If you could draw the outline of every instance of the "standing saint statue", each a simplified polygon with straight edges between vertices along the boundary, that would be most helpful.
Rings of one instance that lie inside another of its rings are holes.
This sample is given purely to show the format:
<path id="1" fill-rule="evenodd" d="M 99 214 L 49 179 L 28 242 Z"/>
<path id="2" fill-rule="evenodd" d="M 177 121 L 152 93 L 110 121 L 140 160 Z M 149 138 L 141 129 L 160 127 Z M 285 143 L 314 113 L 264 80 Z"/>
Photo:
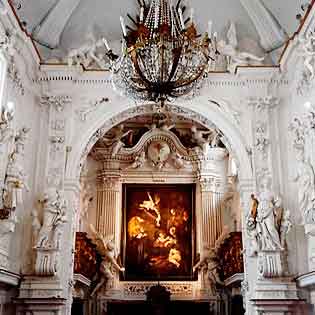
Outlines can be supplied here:
<path id="1" fill-rule="evenodd" d="M 303 150 L 300 150 L 297 157 L 298 161 L 298 170 L 296 175 L 293 180 L 298 183 L 298 198 L 299 206 L 304 224 L 315 223 L 315 177 L 314 170 L 310 162 L 305 159 Z"/>
<path id="2" fill-rule="evenodd" d="M 17 152 L 13 152 L 10 156 L 7 168 L 3 193 L 3 205 L 5 209 L 15 210 L 18 205 L 22 203 L 22 193 L 23 189 L 29 190 L 26 181 L 26 175 L 22 166 L 20 156 Z"/>
<path id="3" fill-rule="evenodd" d="M 281 244 L 279 232 L 277 228 L 277 224 L 276 217 L 277 215 L 276 210 L 280 208 L 280 203 L 278 199 L 276 199 L 274 195 L 270 189 L 270 180 L 267 176 L 262 179 L 260 192 L 257 197 L 258 202 L 256 222 L 256 226 L 258 245 L 260 251 L 267 251 L 282 250 L 283 248 Z"/>

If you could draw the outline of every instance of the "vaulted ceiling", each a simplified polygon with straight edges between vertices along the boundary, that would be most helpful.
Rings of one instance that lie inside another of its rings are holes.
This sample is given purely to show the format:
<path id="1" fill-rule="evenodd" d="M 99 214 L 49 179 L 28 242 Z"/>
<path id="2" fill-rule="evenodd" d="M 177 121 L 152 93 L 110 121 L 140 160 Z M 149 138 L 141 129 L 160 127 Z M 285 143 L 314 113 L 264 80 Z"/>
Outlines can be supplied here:
<path id="1" fill-rule="evenodd" d="M 60 55 L 66 56 L 70 50 L 79 47 L 95 38 L 105 37 L 111 41 L 120 40 L 121 34 L 119 15 L 125 16 L 129 13 L 135 15 L 139 7 L 136 0 L 30 0 L 10 0 L 13 4 L 18 17 L 27 31 L 37 41 L 37 45 L 43 59 L 47 59 L 57 52 Z M 213 20 L 214 29 L 223 37 L 230 22 L 235 22 L 239 39 L 251 39 L 259 41 L 259 37 L 251 17 L 242 4 L 243 0 L 185 0 L 186 5 L 194 8 L 196 22 L 201 32 L 206 30 L 208 20 Z M 289 36 L 293 35 L 299 25 L 296 15 L 302 12 L 301 7 L 307 0 L 262 0 L 265 7 L 269 10 Z"/>

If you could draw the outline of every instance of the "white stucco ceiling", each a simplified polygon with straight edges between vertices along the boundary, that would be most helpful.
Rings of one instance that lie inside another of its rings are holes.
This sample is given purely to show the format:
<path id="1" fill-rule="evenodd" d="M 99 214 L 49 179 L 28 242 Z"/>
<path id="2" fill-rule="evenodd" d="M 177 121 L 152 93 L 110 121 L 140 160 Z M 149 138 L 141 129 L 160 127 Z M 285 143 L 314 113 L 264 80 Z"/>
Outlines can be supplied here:
<path id="1" fill-rule="evenodd" d="M 60 38 L 60 43 L 59 48 L 66 54 L 70 49 L 79 47 L 87 41 L 88 34 L 92 30 L 96 38 L 104 36 L 110 40 L 116 40 L 120 38 L 121 32 L 119 18 L 120 15 L 124 16 L 128 13 L 135 15 L 138 5 L 136 0 L 81 0 L 79 4 L 69 18 L 66 23 Z M 222 37 L 231 21 L 236 23 L 239 38 L 250 38 L 258 40 L 258 35 L 252 22 L 250 17 L 241 4 L 239 0 L 191 0 L 185 2 L 190 6 L 195 8 L 195 18 L 200 32 L 206 31 L 207 22 L 210 18 L 214 24 L 214 28 Z M 265 5 L 276 18 L 280 24 L 290 37 L 297 29 L 299 24 L 295 14 L 301 13 L 301 5 L 306 2 L 302 0 L 263 0 Z M 21 21 L 25 21 L 28 32 L 32 33 L 36 27 L 47 15 L 52 7 L 59 1 L 69 1 L 67 0 L 29 0 L 22 2 L 22 8 L 16 11 Z M 47 54 L 48 50 L 42 50 L 43 54 Z"/>

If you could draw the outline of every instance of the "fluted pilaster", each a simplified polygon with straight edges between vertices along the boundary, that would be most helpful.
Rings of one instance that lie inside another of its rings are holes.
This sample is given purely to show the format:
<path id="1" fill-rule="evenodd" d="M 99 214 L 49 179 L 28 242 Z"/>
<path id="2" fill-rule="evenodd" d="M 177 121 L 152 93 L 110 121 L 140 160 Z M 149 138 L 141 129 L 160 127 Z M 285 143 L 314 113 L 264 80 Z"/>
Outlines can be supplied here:
<path id="1" fill-rule="evenodd" d="M 121 186 L 120 177 L 116 176 L 110 177 L 107 176 L 102 178 L 102 181 L 98 184 L 97 199 L 97 230 L 104 235 L 111 235 L 115 236 L 116 232 L 116 222 L 120 207 L 120 196 Z"/>

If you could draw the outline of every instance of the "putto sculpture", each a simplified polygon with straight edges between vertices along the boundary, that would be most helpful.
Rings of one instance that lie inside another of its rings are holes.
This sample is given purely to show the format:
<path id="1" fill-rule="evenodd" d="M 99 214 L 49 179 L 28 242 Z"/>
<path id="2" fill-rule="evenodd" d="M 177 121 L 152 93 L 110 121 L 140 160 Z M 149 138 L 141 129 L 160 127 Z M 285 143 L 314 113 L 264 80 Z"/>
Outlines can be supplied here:
<path id="1" fill-rule="evenodd" d="M 99 279 L 96 285 L 92 291 L 91 296 L 94 296 L 105 284 L 105 291 L 108 291 L 112 286 L 112 282 L 114 278 L 114 271 L 123 272 L 125 271 L 125 268 L 120 266 L 117 261 L 115 250 L 115 246 L 112 237 L 105 238 L 101 233 L 97 232 L 93 225 L 90 225 L 90 229 L 92 241 L 96 246 L 97 251 L 102 255 L 102 261 L 100 265 L 99 272 Z"/>

